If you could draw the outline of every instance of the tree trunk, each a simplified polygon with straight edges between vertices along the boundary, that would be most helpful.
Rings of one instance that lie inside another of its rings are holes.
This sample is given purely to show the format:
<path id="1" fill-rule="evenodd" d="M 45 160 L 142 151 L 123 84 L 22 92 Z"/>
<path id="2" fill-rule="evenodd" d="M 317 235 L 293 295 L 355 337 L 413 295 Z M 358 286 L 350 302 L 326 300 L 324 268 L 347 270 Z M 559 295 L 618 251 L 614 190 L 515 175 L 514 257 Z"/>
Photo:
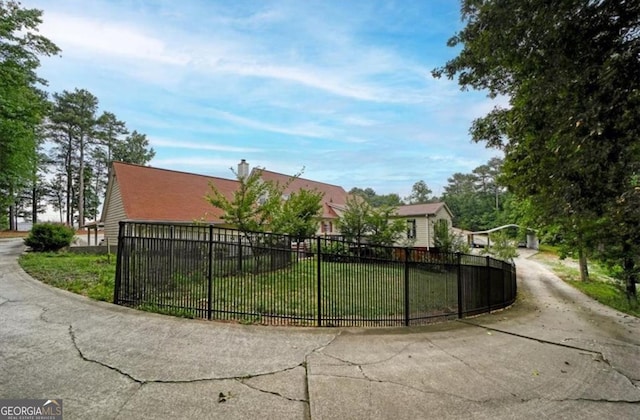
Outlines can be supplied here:
<path id="1" fill-rule="evenodd" d="M 72 178 L 71 157 L 71 140 L 69 143 L 69 149 L 67 153 L 67 159 L 66 166 L 67 164 L 66 172 L 66 176 L 67 180 L 66 184 L 66 224 L 72 227 L 73 211 L 71 204 L 72 190 L 72 184 L 73 176 Z"/>
<path id="2" fill-rule="evenodd" d="M 84 164 L 85 166 L 84 157 L 84 138 L 81 134 L 79 149 L 80 156 L 79 173 L 79 183 L 78 206 L 78 212 L 79 216 L 78 218 L 79 228 L 85 225 L 85 219 L 84 210 L 85 206 L 84 199 Z"/>
<path id="3" fill-rule="evenodd" d="M 37 189 L 34 185 L 31 192 L 32 205 L 31 214 L 32 224 L 35 225 L 38 221 L 38 196 Z"/>
<path id="4" fill-rule="evenodd" d="M 9 199 L 9 209 L 8 207 L 9 213 L 9 231 L 13 231 L 17 230 L 16 215 L 16 207 L 14 194 L 14 190 L 12 186 L 10 186 L 8 191 Z"/>
<path id="5" fill-rule="evenodd" d="M 581 246 L 579 249 L 579 261 L 580 273 L 581 281 L 586 282 L 589 280 L 588 265 L 586 251 Z"/>
<path id="6" fill-rule="evenodd" d="M 634 257 L 632 253 L 632 247 L 625 241 L 623 248 L 624 259 L 623 260 L 623 266 L 624 274 L 626 285 L 626 293 L 628 299 L 637 299 L 637 294 L 636 281 L 637 277 L 635 271 L 635 262 Z"/>
<path id="7" fill-rule="evenodd" d="M 16 231 L 17 229 L 16 210 L 15 205 L 13 202 L 9 207 L 9 230 L 12 231 Z"/>

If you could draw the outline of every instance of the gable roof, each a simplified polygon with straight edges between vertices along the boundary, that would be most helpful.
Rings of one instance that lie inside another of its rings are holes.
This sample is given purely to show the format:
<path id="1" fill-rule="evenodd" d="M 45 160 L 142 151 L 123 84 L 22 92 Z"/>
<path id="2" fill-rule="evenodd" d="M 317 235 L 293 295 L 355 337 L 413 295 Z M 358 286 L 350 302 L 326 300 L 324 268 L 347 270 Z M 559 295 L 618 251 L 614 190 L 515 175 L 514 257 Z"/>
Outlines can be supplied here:
<path id="1" fill-rule="evenodd" d="M 189 221 L 202 220 L 210 222 L 221 222 L 222 210 L 214 207 L 204 198 L 211 191 L 210 184 L 214 185 L 222 193 L 230 199 L 238 186 L 238 181 L 220 178 L 118 162 L 113 162 L 109 177 L 109 184 L 101 220 L 103 221 L 108 210 L 109 198 L 114 182 L 117 182 L 125 212 L 126 218 L 137 220 L 172 221 Z"/>
<path id="2" fill-rule="evenodd" d="M 340 186 L 325 183 L 306 179 L 299 177 L 291 180 L 291 176 L 270 171 L 263 169 L 253 168 L 260 171 L 262 180 L 278 183 L 282 186 L 289 184 L 282 193 L 289 194 L 304 189 L 312 191 L 317 191 L 323 193 L 322 203 L 323 207 L 322 218 L 337 218 L 338 216 L 334 207 L 338 208 L 343 207 L 346 203 L 348 195 L 346 191 Z"/>
<path id="3" fill-rule="evenodd" d="M 433 203 L 416 204 L 399 206 L 396 211 L 396 215 L 404 217 L 413 216 L 431 216 L 435 215 L 443 208 L 447 211 L 450 216 L 453 217 L 451 212 L 447 205 L 443 202 L 437 202 Z"/>

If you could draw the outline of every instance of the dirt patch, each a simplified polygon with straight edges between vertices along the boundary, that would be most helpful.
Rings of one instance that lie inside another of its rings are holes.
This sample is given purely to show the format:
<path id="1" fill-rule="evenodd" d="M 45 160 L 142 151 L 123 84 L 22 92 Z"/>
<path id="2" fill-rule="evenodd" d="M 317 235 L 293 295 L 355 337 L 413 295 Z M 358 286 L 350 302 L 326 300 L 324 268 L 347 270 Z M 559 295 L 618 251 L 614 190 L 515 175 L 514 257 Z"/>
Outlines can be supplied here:
<path id="1" fill-rule="evenodd" d="M 561 265 L 578 270 L 579 270 L 579 263 L 576 259 L 568 258 L 561 259 L 556 255 L 551 253 L 545 252 L 537 252 L 531 259 L 539 262 L 547 266 L 552 267 L 557 265 Z"/>
<path id="2" fill-rule="evenodd" d="M 0 231 L 0 238 L 20 238 L 27 237 L 29 233 L 28 231 Z"/>

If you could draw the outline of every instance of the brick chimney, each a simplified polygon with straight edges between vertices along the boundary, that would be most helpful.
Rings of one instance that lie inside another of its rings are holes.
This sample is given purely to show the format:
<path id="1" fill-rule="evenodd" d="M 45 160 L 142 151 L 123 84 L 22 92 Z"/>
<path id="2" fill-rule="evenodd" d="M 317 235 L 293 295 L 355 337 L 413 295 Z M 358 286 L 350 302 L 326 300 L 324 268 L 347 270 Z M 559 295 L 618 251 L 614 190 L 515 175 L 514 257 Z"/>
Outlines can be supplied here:
<path id="1" fill-rule="evenodd" d="M 238 165 L 237 174 L 238 178 L 242 178 L 243 179 L 248 177 L 249 173 L 249 165 L 246 161 L 245 159 L 241 159 L 240 163 Z"/>

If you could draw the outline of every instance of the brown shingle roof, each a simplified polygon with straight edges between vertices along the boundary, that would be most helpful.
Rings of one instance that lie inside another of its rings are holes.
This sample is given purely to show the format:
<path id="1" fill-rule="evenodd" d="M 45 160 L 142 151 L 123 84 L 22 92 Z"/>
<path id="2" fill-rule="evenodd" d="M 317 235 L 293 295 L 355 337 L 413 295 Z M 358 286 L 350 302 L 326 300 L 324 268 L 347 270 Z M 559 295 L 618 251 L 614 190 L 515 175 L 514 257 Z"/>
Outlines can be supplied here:
<path id="1" fill-rule="evenodd" d="M 276 182 L 283 186 L 290 182 L 288 186 L 285 190 L 283 194 L 290 194 L 301 189 L 311 190 L 315 190 L 324 194 L 322 199 L 323 207 L 322 218 L 335 218 L 339 217 L 330 204 L 334 204 L 340 206 L 344 206 L 348 196 L 347 192 L 340 186 L 325 183 L 306 179 L 298 177 L 291 181 L 291 176 L 270 171 L 263 169 L 253 169 L 261 171 L 261 178 L 267 181 Z"/>
<path id="2" fill-rule="evenodd" d="M 446 207 L 445 203 L 441 202 L 436 202 L 434 203 L 418 204 L 398 206 L 396 213 L 399 216 L 417 216 L 434 215 L 444 206 Z M 447 211 L 450 212 L 447 207 Z"/>
<path id="3" fill-rule="evenodd" d="M 210 183 L 214 184 L 218 190 L 230 198 L 239 185 L 237 181 L 188 173 L 137 165 L 113 162 L 113 173 L 120 190 L 127 218 L 137 220 L 178 221 L 192 222 L 198 220 L 203 220 L 211 222 L 220 222 L 221 210 L 212 206 L 204 197 L 210 192 Z"/>

